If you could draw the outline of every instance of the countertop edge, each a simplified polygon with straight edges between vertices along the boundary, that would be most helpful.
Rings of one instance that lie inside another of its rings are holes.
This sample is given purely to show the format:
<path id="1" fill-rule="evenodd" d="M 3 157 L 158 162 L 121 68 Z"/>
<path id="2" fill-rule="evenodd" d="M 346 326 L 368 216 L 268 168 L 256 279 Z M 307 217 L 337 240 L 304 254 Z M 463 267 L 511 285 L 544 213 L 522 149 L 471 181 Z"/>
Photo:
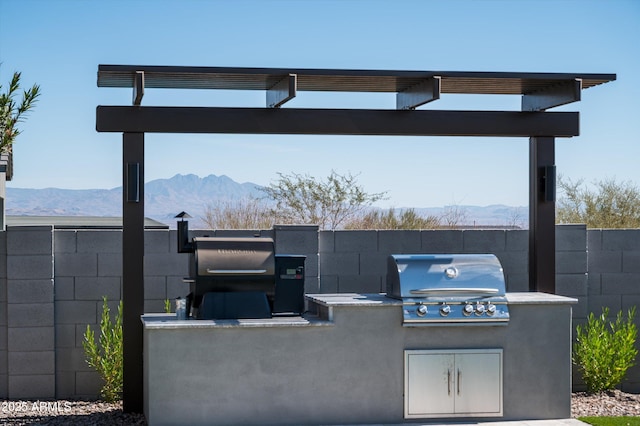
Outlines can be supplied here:
<path id="1" fill-rule="evenodd" d="M 285 317 L 266 319 L 249 319 L 227 320 L 197 320 L 193 319 L 185 320 L 175 320 L 175 314 L 151 313 L 141 315 L 141 320 L 144 328 L 149 330 L 158 329 L 166 330 L 171 329 L 205 329 L 216 328 L 220 329 L 239 328 L 277 328 L 321 327 L 334 326 L 334 322 L 320 319 L 316 316 L 294 317 Z"/>
<path id="2" fill-rule="evenodd" d="M 348 306 L 401 306 L 403 301 L 387 297 L 385 293 L 328 293 L 326 294 L 307 294 L 306 297 L 311 302 L 327 307 Z M 505 294 L 509 304 L 515 305 L 538 304 L 578 304 L 578 299 L 569 297 L 539 292 L 514 292 Z"/>
<path id="3" fill-rule="evenodd" d="M 508 303 L 512 305 L 523 304 L 578 304 L 578 299 L 571 297 L 539 292 L 513 292 L 506 294 Z"/>

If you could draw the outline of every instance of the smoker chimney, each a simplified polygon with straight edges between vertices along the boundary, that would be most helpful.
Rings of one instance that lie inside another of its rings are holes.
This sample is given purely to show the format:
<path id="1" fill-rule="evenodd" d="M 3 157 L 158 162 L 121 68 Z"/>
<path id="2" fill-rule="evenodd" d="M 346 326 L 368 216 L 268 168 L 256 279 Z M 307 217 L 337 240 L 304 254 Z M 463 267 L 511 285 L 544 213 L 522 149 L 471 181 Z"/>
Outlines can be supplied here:
<path id="1" fill-rule="evenodd" d="M 181 219 L 177 223 L 177 249 L 178 253 L 190 253 L 194 252 L 193 246 L 189 239 L 189 234 L 188 221 L 184 218 L 192 218 L 189 214 L 183 211 L 174 217 Z"/>

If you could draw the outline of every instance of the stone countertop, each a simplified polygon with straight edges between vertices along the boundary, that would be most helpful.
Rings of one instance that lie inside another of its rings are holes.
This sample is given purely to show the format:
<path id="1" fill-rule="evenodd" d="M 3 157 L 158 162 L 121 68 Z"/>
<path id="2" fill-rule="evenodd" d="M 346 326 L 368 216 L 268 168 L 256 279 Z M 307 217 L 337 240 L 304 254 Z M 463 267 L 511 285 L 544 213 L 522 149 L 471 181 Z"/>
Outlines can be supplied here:
<path id="1" fill-rule="evenodd" d="M 235 328 L 286 327 L 304 327 L 333 326 L 334 324 L 328 321 L 319 319 L 314 316 L 279 317 L 264 319 L 245 319 L 223 320 L 197 320 L 193 319 L 183 320 L 176 320 L 175 314 L 153 313 L 141 315 L 142 322 L 145 329 L 196 329 L 219 328 Z"/>
<path id="2" fill-rule="evenodd" d="M 334 326 L 333 321 L 321 319 L 316 316 L 307 314 L 303 316 L 289 317 L 278 317 L 266 319 L 209 320 L 176 320 L 175 314 L 150 313 L 140 316 L 145 329 L 185 329 L 230 328 L 288 327 L 303 327 Z M 340 306 L 363 307 L 402 306 L 402 300 L 387 298 L 385 293 L 360 294 L 356 293 L 328 293 L 326 294 L 307 294 L 306 298 L 313 303 L 331 308 Z M 579 301 L 574 298 L 538 292 L 524 292 L 520 293 L 507 293 L 506 295 L 509 305 L 550 305 L 575 304 Z"/>
<path id="3" fill-rule="evenodd" d="M 333 306 L 395 306 L 393 305 L 402 306 L 402 300 L 386 297 L 386 293 L 373 293 L 369 294 L 351 293 L 328 293 L 326 294 L 307 294 L 305 295 L 307 299 L 318 304 L 330 307 Z"/>
<path id="4" fill-rule="evenodd" d="M 513 305 L 520 304 L 576 304 L 578 303 L 578 299 L 570 297 L 540 292 L 515 292 L 513 293 L 507 293 L 506 295 L 508 303 Z"/>
<path id="5" fill-rule="evenodd" d="M 335 294 L 307 294 L 306 298 L 312 302 L 328 307 L 343 306 L 387 306 L 402 305 L 402 301 L 397 299 L 388 298 L 385 293 L 364 294 L 352 293 L 339 293 Z M 514 305 L 519 304 L 574 304 L 578 303 L 578 299 L 562 296 L 538 292 L 519 292 L 517 293 L 506 293 L 507 302 Z"/>

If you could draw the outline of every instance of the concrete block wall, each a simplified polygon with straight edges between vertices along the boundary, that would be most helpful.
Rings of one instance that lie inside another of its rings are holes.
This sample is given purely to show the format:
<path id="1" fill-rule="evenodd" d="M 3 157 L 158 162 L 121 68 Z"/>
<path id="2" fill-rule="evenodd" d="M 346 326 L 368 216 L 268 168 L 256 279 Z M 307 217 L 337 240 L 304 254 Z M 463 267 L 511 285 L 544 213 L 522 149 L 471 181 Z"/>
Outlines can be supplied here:
<path id="1" fill-rule="evenodd" d="M 96 398 L 100 387 L 100 378 L 86 364 L 82 347 L 83 334 L 87 325 L 97 330 L 102 308 L 102 296 L 107 296 L 113 313 L 122 294 L 121 273 L 122 265 L 121 230 L 57 229 L 46 227 L 10 227 L 0 234 L 0 398 Z M 511 230 L 379 231 L 318 231 L 317 226 L 276 226 L 273 230 L 217 231 L 192 230 L 192 236 L 267 236 L 275 239 L 277 254 L 303 254 L 307 256 L 305 289 L 306 293 L 355 292 L 385 292 L 386 257 L 392 253 L 495 253 L 504 267 L 508 291 L 528 291 L 528 231 Z M 580 302 L 573 307 L 574 323 L 584 322 L 589 312 L 599 313 L 602 306 L 609 306 L 613 313 L 640 303 L 640 230 L 586 230 L 584 225 L 557 226 L 556 282 L 558 294 L 576 297 Z M 186 295 L 189 287 L 181 281 L 188 273 L 188 255 L 177 253 L 176 232 L 167 230 L 146 230 L 145 235 L 145 312 L 164 312 L 164 300 Z M 623 384 L 623 390 L 640 392 L 640 367 L 634 367 Z M 581 381 L 576 373 L 574 383 L 580 391 Z"/>
<path id="2" fill-rule="evenodd" d="M 0 231 L 0 398 L 6 398 L 8 394 L 8 367 L 7 362 L 8 358 L 7 351 L 8 342 L 7 317 L 7 233 Z"/>
<path id="3" fill-rule="evenodd" d="M 591 229 L 587 231 L 588 263 L 587 309 L 583 317 L 575 317 L 577 323 L 585 323 L 588 312 L 592 312 L 596 315 L 601 314 L 603 306 L 608 308 L 612 320 L 621 309 L 625 314 L 631 307 L 636 306 L 635 324 L 640 328 L 640 229 L 617 229 L 613 230 Z M 622 385 L 623 390 L 640 394 L 640 355 L 636 360 L 636 365 L 630 369 Z M 636 346 L 640 351 L 640 342 L 636 341 Z"/>
<path id="4" fill-rule="evenodd" d="M 320 231 L 319 236 L 320 264 L 320 286 L 322 292 L 385 292 L 386 258 L 391 254 L 416 253 L 493 253 L 498 257 L 504 269 L 507 291 L 513 292 L 528 291 L 528 230 L 434 230 L 416 231 L 412 230 L 394 231 L 356 230 L 358 231 Z M 586 249 L 586 229 L 584 225 L 563 225 L 557 227 L 556 239 L 557 251 L 557 286 L 558 294 L 570 296 L 586 295 L 587 254 Z"/>
<path id="5" fill-rule="evenodd" d="M 581 224 L 575 225 L 560 225 L 556 227 L 556 294 L 567 296 L 578 299 L 578 304 L 572 306 L 573 314 L 573 318 L 586 318 L 588 307 L 587 297 L 588 291 L 588 264 L 587 239 L 586 226 Z"/>
<path id="6" fill-rule="evenodd" d="M 101 386 L 100 377 L 86 363 L 82 344 L 87 324 L 98 334 L 103 302 L 101 298 L 106 297 L 113 317 L 117 311 L 118 303 L 122 295 L 122 232 L 118 230 L 71 230 L 61 229 L 56 231 L 55 257 L 56 265 L 55 281 L 56 351 L 56 398 L 95 398 Z M 188 274 L 187 262 L 184 254 L 177 253 L 176 234 L 167 230 L 146 230 L 145 235 L 145 312 L 163 312 L 165 299 L 171 299 L 188 294 L 188 285 L 182 282 L 182 278 Z"/>
<path id="7" fill-rule="evenodd" d="M 2 358 L 2 371 L 6 367 L 6 379 L 0 387 L 6 397 L 11 399 L 28 398 L 46 399 L 55 397 L 55 359 L 54 272 L 54 259 L 53 254 L 54 234 L 52 226 L 40 226 L 36 227 L 9 227 L 5 234 L 6 253 L 5 262 L 6 279 L 3 298 L 4 300 L 3 325 L 2 347 L 6 349 Z"/>

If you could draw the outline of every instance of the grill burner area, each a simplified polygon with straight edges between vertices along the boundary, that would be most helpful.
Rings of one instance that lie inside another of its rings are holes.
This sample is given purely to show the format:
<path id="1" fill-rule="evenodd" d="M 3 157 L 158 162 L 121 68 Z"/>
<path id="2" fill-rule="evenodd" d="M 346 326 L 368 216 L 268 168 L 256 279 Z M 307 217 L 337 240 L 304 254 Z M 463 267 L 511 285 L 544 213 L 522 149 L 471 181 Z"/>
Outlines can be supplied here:
<path id="1" fill-rule="evenodd" d="M 510 319 L 505 293 L 505 284 L 503 270 L 499 261 L 493 254 L 400 254 L 389 256 L 387 268 L 387 296 L 403 300 L 403 325 L 454 324 L 506 325 Z"/>

